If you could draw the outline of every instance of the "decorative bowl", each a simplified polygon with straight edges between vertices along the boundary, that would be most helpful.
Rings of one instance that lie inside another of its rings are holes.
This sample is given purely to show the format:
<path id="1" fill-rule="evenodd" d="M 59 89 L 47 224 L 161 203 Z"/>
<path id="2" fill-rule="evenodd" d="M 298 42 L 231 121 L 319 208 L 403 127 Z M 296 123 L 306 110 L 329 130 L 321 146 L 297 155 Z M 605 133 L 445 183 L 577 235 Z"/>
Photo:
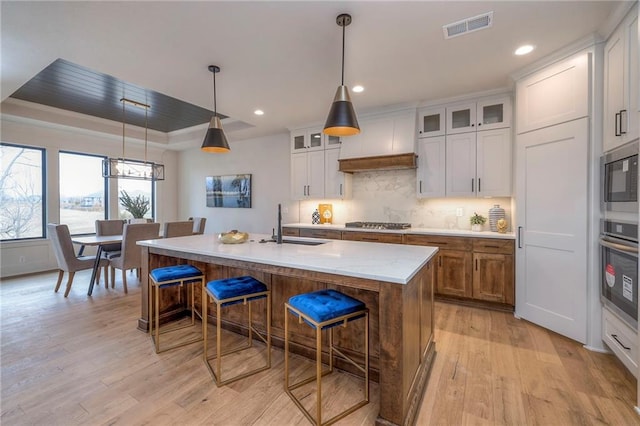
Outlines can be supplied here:
<path id="1" fill-rule="evenodd" d="M 237 244 L 246 242 L 249 238 L 249 234 L 244 232 L 240 232 L 236 230 L 233 230 L 226 233 L 222 233 L 218 235 L 218 239 L 221 243 L 226 244 Z"/>

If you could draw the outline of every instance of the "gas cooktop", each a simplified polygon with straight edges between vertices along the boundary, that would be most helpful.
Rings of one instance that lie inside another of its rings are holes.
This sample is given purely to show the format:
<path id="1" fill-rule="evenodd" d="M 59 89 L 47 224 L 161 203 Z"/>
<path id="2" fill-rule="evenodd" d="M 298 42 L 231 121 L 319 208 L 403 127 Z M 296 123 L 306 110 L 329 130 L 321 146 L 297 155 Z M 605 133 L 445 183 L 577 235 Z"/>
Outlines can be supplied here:
<path id="1" fill-rule="evenodd" d="M 350 228 L 378 229 L 396 230 L 407 229 L 411 227 L 411 223 L 403 223 L 381 222 L 369 222 L 357 221 L 355 222 L 349 222 L 345 223 L 345 227 Z"/>

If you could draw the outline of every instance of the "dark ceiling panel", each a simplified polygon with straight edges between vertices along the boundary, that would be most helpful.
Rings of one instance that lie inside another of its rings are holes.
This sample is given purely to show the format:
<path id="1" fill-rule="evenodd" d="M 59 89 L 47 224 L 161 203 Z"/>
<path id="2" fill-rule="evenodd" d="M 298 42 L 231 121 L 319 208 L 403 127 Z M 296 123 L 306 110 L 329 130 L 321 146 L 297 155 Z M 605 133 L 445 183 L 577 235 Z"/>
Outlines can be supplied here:
<path id="1" fill-rule="evenodd" d="M 14 98 L 115 121 L 123 122 L 121 97 L 152 106 L 148 111 L 148 128 L 163 132 L 169 132 L 209 122 L 213 114 L 210 110 L 187 103 L 175 98 L 128 83 L 103 73 L 97 72 L 62 59 L 57 59 L 10 96 Z M 125 120 L 127 124 L 145 127 L 144 109 L 128 105 L 125 109 Z M 223 114 L 218 114 L 221 119 L 226 118 Z"/>

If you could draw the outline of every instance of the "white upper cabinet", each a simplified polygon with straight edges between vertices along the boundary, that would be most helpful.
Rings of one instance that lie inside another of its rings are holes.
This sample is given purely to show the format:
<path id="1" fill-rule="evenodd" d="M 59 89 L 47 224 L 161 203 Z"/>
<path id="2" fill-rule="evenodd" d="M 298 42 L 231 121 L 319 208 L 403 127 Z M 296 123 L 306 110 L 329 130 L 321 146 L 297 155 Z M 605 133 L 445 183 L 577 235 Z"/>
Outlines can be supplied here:
<path id="1" fill-rule="evenodd" d="M 363 118 L 359 120 L 361 134 L 344 138 L 340 151 L 340 159 L 356 158 L 411 153 L 415 152 L 415 110 L 391 113 L 380 116 Z"/>
<path id="2" fill-rule="evenodd" d="M 511 125 L 511 104 L 509 96 L 494 98 L 481 100 L 477 102 L 468 102 L 451 105 L 446 107 L 446 134 L 453 134 L 510 127 Z"/>
<path id="3" fill-rule="evenodd" d="M 313 151 L 319 151 L 324 149 L 324 136 L 321 129 L 302 129 L 291 132 L 291 153 Z"/>
<path id="4" fill-rule="evenodd" d="M 416 190 L 418 198 L 441 197 L 445 197 L 446 193 L 445 178 L 446 144 L 445 146 L 445 136 L 436 136 L 438 137 L 420 138 L 418 142 L 418 158 Z"/>
<path id="5" fill-rule="evenodd" d="M 497 196 L 504 197 L 510 197 L 512 194 L 512 157 L 511 128 L 507 129 L 500 129 L 478 132 L 476 144 L 476 174 L 477 178 L 476 195 L 482 197 Z"/>
<path id="6" fill-rule="evenodd" d="M 423 108 L 418 111 L 418 138 L 440 136 L 444 135 L 446 130 L 445 125 L 445 116 L 446 114 L 445 107 L 437 107 L 435 108 Z"/>
<path id="7" fill-rule="evenodd" d="M 604 53 L 604 112 L 603 135 L 603 150 L 607 151 L 621 145 L 638 138 L 639 127 L 638 118 L 636 112 L 639 107 L 639 85 L 638 81 L 640 77 L 638 70 L 639 65 L 638 44 L 638 14 L 636 6 L 622 22 L 606 43 Z"/>
<path id="8" fill-rule="evenodd" d="M 352 198 L 352 175 L 348 173 L 343 173 L 339 171 L 339 164 L 338 160 L 340 155 L 340 149 L 326 149 L 324 152 L 325 157 L 324 162 L 325 169 L 324 174 L 325 183 L 324 188 L 325 193 L 323 198 L 342 199 Z"/>
<path id="9" fill-rule="evenodd" d="M 324 135 L 325 140 L 324 141 L 324 148 L 327 149 L 340 148 L 343 140 L 343 138 L 339 136 L 336 136 Z"/>
<path id="10" fill-rule="evenodd" d="M 291 155 L 291 193 L 292 199 L 297 200 L 312 198 L 322 198 L 324 195 L 324 151 L 312 151 L 297 153 Z"/>
<path id="11" fill-rule="evenodd" d="M 543 70 L 523 78 L 517 82 L 517 106 L 516 133 L 520 134 L 588 116 L 589 110 L 589 70 L 590 54 L 580 54 L 547 67 Z"/>
<path id="12" fill-rule="evenodd" d="M 480 197 L 499 196 L 510 197 L 512 190 L 512 167 L 511 128 L 475 132 L 452 135 L 446 137 L 446 197 Z"/>

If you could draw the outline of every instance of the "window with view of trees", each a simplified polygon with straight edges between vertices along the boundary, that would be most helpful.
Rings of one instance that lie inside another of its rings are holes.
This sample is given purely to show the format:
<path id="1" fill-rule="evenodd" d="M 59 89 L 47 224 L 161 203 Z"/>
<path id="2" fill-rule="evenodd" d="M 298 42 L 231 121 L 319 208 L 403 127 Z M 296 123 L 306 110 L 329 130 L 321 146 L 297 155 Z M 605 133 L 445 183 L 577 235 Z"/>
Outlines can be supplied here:
<path id="1" fill-rule="evenodd" d="M 1 143 L 0 144 L 0 240 L 11 240 L 44 237 L 45 200 L 44 191 L 44 179 L 45 149 Z"/>
<path id="2" fill-rule="evenodd" d="M 132 209 L 130 204 L 122 201 L 129 199 L 134 201 L 133 205 L 138 206 L 140 202 L 147 201 L 149 208 L 142 216 L 142 218 L 153 218 L 155 213 L 154 192 L 154 181 L 126 179 L 117 179 L 119 199 L 119 213 L 118 217 L 122 219 L 138 218 L 140 210 L 139 208 Z M 125 206 L 127 203 L 129 206 Z"/>
<path id="3" fill-rule="evenodd" d="M 60 204 L 60 222 L 68 225 L 71 234 L 95 233 L 95 220 L 107 218 L 106 180 L 102 175 L 102 161 L 105 157 L 92 155 L 68 152 L 59 152 L 59 182 Z"/>

